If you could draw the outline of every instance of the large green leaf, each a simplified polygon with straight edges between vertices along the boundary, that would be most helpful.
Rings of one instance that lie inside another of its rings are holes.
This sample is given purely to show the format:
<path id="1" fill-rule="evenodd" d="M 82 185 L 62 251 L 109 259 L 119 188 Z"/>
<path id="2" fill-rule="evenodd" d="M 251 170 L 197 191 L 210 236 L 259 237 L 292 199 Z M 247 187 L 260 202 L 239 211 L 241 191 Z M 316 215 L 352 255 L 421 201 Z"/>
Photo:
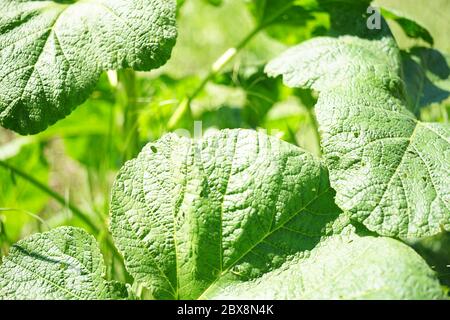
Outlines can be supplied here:
<path id="1" fill-rule="evenodd" d="M 320 92 L 316 109 L 322 137 L 322 147 L 330 170 L 331 184 L 337 191 L 336 201 L 341 208 L 350 212 L 353 218 L 363 223 L 371 230 L 384 235 L 406 237 L 418 237 L 435 234 L 444 229 L 450 229 L 450 128 L 448 124 L 419 122 L 407 108 L 405 92 L 400 74 L 401 64 L 399 51 L 392 38 L 386 37 L 373 41 L 347 36 L 337 38 L 317 38 L 289 50 L 268 64 L 266 71 L 271 75 L 282 75 L 287 86 L 312 88 Z"/>
<path id="2" fill-rule="evenodd" d="M 3 126 L 23 134 L 37 133 L 70 113 L 73 108 L 80 104 L 91 94 L 102 70 L 132 68 L 136 70 L 148 70 L 161 66 L 169 57 L 176 38 L 175 19 L 175 2 L 170 0 L 89 0 L 70 3 L 66 1 L 46 1 L 0 0 L 0 122 Z"/>
<path id="3" fill-rule="evenodd" d="M 237 298 L 364 298 L 368 297 L 427 298 L 443 297 L 439 285 L 430 269 L 412 250 L 401 244 L 387 239 L 360 238 L 351 234 L 353 229 L 333 202 L 334 192 L 330 188 L 326 169 L 312 156 L 301 149 L 275 138 L 249 130 L 222 130 L 200 141 L 181 138 L 171 133 L 154 143 L 147 145 L 135 160 L 127 162 L 118 175 L 112 193 L 111 230 L 117 246 L 124 256 L 127 270 L 158 299 Z"/>
<path id="4" fill-rule="evenodd" d="M 20 241 L 12 247 L 8 256 L 4 258 L 3 263 L 0 267 L 0 299 L 73 299 L 77 300 L 96 299 L 119 299 L 128 297 L 128 291 L 126 286 L 114 281 L 108 281 L 104 280 L 105 268 L 100 251 L 94 238 L 81 229 L 70 227 L 62 227 L 40 234 L 36 234 L 24 240 Z"/>

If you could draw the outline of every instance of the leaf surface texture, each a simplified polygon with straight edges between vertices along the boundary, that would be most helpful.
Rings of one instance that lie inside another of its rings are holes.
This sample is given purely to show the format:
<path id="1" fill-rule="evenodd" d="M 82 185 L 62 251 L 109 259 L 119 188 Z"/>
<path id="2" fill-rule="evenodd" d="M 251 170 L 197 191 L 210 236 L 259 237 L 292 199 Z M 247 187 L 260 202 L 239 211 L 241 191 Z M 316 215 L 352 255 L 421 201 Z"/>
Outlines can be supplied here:
<path id="1" fill-rule="evenodd" d="M 49 125 L 64 117 L 85 100 L 93 90 L 103 70 L 130 68 L 137 70 L 151 70 L 164 64 L 169 57 L 176 38 L 175 19 L 175 2 L 168 0 L 83 0 L 72 3 L 57 1 L 0 0 L 0 88 L 0 124 L 21 134 L 30 134 L 42 131 Z"/>
<path id="2" fill-rule="evenodd" d="M 128 297 L 128 290 L 126 286 L 116 281 L 108 281 L 104 278 L 106 269 L 100 251 L 94 238 L 81 229 L 70 227 L 61 227 L 51 231 L 34 235 L 15 244 L 11 249 L 9 255 L 4 258 L 3 263 L 0 267 L 0 299 L 37 299 L 60 300 L 123 299 Z"/>
<path id="3" fill-rule="evenodd" d="M 265 69 L 271 76 L 282 75 L 286 85 L 293 87 L 304 87 L 318 90 L 319 96 L 316 111 L 321 133 L 321 143 L 330 173 L 331 185 L 337 191 L 336 202 L 344 210 L 350 212 L 352 218 L 363 223 L 371 230 L 387 236 L 410 237 L 421 237 L 436 234 L 443 230 L 450 230 L 450 125 L 443 123 L 426 123 L 417 120 L 407 107 L 404 83 L 401 77 L 401 58 L 394 40 L 388 36 L 375 40 L 370 40 L 347 36 L 336 38 L 317 38 L 290 49 L 269 63 Z"/>

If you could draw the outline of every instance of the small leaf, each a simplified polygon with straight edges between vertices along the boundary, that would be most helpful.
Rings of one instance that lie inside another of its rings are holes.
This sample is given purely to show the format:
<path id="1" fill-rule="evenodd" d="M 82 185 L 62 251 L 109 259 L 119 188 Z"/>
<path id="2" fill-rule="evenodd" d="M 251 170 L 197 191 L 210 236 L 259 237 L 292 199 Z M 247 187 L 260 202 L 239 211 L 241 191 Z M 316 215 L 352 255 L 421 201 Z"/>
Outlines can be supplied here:
<path id="1" fill-rule="evenodd" d="M 224 1 L 220 0 L 203 0 L 210 4 L 214 6 L 218 6 L 222 5 L 222 2 Z"/>
<path id="2" fill-rule="evenodd" d="M 246 68 L 241 68 L 237 74 L 232 71 L 219 75 L 215 81 L 220 84 L 243 89 L 246 96 L 246 100 L 242 110 L 242 119 L 253 128 L 260 126 L 263 120 L 273 105 L 279 98 L 280 94 L 279 90 L 280 82 L 274 79 L 267 78 L 264 74 L 263 67 L 248 67 Z M 219 119 L 217 121 L 219 125 L 225 121 L 228 118 L 218 115 Z M 222 125 L 222 128 L 231 128 L 230 126 L 226 127 Z"/>
<path id="3" fill-rule="evenodd" d="M 383 16 L 388 19 L 391 19 L 397 22 L 402 29 L 408 37 L 415 38 L 420 38 L 431 46 L 435 43 L 430 33 L 423 27 L 414 21 L 406 18 L 397 16 L 393 13 L 383 9 Z"/>
<path id="4" fill-rule="evenodd" d="M 176 38 L 175 19 L 175 2 L 167 0 L 91 0 L 68 3 L 61 1 L 36 1 L 0 0 L 0 124 L 21 134 L 30 134 L 39 132 L 67 115 L 87 98 L 93 90 L 102 71 L 113 69 L 131 68 L 137 70 L 151 70 L 164 64 L 169 57 Z"/>
<path id="5" fill-rule="evenodd" d="M 450 25 L 448 22 L 448 13 L 450 9 L 450 2 L 447 0 L 434 0 L 431 2 L 428 0 L 417 0 L 413 1 L 407 0 L 376 0 L 372 3 L 376 6 L 379 6 L 385 9 L 399 17 L 412 21 L 419 26 L 429 34 L 430 38 L 426 39 L 426 35 L 422 33 L 425 38 L 424 40 L 429 42 L 432 37 L 434 48 L 448 54 L 450 53 L 450 43 L 448 40 L 448 34 L 450 34 Z M 395 34 L 397 41 L 401 40 Z M 403 29 L 404 31 L 408 32 L 407 30 Z"/>
<path id="6" fill-rule="evenodd" d="M 368 30 L 367 21 L 370 17 L 367 10 L 371 2 L 370 0 L 255 0 L 248 3 L 249 8 L 259 26 L 263 26 L 268 35 L 288 44 L 298 43 L 319 35 L 336 35 L 350 33 L 363 37 L 376 37 L 380 32 L 380 30 Z M 384 20 L 380 28 L 385 29 L 386 26 Z"/>
<path id="7" fill-rule="evenodd" d="M 450 55 L 445 55 L 434 49 L 422 47 L 413 47 L 407 52 L 402 52 L 404 77 L 407 93 L 407 97 L 411 111 L 417 115 L 422 107 L 425 107 L 433 103 L 439 103 L 450 97 Z"/>
<path id="8" fill-rule="evenodd" d="M 0 267 L 0 299 L 72 299 L 76 300 L 97 299 L 124 299 L 128 297 L 128 290 L 126 286 L 115 281 L 108 281 L 104 280 L 105 268 L 101 254 L 94 238 L 81 229 L 70 227 L 61 227 L 41 234 L 36 234 L 12 246 L 8 255 L 4 258 L 3 263 Z"/>

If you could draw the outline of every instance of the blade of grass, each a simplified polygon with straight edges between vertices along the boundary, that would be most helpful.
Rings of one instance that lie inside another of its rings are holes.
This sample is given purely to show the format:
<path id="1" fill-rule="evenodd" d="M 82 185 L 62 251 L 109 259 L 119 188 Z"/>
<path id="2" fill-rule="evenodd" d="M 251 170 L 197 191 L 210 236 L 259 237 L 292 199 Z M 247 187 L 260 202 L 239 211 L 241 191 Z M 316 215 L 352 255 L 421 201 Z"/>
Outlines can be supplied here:
<path id="1" fill-rule="evenodd" d="M 100 229 L 91 219 L 90 217 L 78 208 L 73 204 L 58 193 L 42 183 L 33 177 L 19 169 L 12 166 L 4 161 L 0 160 L 0 166 L 10 171 L 15 175 L 20 177 L 27 181 L 62 205 L 70 210 L 73 214 L 90 228 L 92 232 L 98 233 Z"/>

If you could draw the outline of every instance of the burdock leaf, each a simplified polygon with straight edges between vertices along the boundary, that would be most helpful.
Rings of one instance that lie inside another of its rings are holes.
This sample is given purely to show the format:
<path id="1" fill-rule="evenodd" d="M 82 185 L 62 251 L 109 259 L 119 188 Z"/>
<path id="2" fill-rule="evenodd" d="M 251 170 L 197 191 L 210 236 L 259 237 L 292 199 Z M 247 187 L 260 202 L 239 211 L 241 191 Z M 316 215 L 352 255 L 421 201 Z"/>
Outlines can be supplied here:
<path id="1" fill-rule="evenodd" d="M 52 1 L 0 0 L 0 124 L 21 134 L 31 134 L 39 132 L 67 115 L 90 95 L 94 88 L 101 72 L 105 70 L 129 68 L 137 70 L 150 70 L 164 64 L 169 57 L 176 38 L 175 17 L 175 2 L 170 0 L 108 0 Z"/>

